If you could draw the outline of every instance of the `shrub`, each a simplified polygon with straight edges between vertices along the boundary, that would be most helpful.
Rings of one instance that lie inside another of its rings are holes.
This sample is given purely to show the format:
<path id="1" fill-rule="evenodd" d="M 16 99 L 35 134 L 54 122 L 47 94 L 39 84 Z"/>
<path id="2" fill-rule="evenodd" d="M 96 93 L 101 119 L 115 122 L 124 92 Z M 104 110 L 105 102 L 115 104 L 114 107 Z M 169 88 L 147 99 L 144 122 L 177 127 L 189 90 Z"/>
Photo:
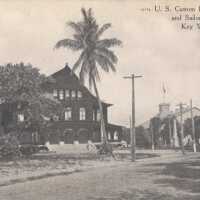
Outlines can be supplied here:
<path id="1" fill-rule="evenodd" d="M 0 157 L 4 158 L 8 158 L 19 157 L 21 155 L 19 147 L 19 142 L 17 138 L 13 133 L 10 133 L 0 137 Z"/>
<path id="2" fill-rule="evenodd" d="M 37 145 L 27 144 L 25 145 L 21 145 L 20 148 L 20 153 L 21 151 L 22 155 L 29 156 L 35 153 L 38 153 L 40 149 L 39 148 Z"/>

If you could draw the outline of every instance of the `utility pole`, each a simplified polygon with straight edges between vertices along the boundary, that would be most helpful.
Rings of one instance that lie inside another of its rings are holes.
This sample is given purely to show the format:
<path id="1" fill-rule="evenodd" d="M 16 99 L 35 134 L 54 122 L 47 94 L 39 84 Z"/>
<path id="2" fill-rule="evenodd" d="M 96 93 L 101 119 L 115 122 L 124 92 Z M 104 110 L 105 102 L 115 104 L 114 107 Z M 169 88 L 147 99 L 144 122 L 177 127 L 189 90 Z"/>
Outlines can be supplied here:
<path id="1" fill-rule="evenodd" d="M 193 151 L 196 152 L 196 146 L 195 131 L 195 124 L 193 114 L 193 107 L 192 98 L 190 101 L 190 106 L 191 116 L 192 130 L 193 145 Z"/>
<path id="2" fill-rule="evenodd" d="M 171 123 L 171 117 L 169 115 L 168 118 L 169 128 L 168 126 L 169 130 L 169 136 L 170 148 L 172 148 L 172 136 Z"/>
<path id="3" fill-rule="evenodd" d="M 151 119 L 150 121 L 150 127 L 151 139 L 152 149 L 153 153 L 155 149 L 154 141 L 154 137 L 153 124 Z"/>
<path id="4" fill-rule="evenodd" d="M 130 141 L 132 141 L 132 120 L 131 116 L 129 117 L 130 123 Z M 130 145 L 132 145 L 132 142 L 130 142 Z"/>
<path id="5" fill-rule="evenodd" d="M 180 114 L 180 120 L 181 130 L 180 134 L 181 138 L 181 149 L 183 154 L 185 154 L 184 146 L 183 141 L 184 135 L 183 120 L 183 103 L 181 103 L 179 104 Z"/>
<path id="6" fill-rule="evenodd" d="M 126 76 L 123 78 L 127 79 L 131 79 L 132 81 L 132 121 L 131 125 L 132 123 L 131 138 L 131 151 L 132 161 L 133 163 L 136 159 L 136 143 L 135 128 L 135 87 L 134 82 L 135 78 L 140 78 L 143 76 L 136 76 L 133 74 L 129 76 Z"/>

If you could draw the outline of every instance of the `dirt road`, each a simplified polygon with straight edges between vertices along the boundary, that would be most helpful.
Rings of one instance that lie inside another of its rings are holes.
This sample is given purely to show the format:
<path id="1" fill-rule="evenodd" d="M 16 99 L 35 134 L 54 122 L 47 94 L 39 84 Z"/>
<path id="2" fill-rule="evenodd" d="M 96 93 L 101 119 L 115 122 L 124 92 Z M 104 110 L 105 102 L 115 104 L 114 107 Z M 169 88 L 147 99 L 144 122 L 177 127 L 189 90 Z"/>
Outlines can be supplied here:
<path id="1" fill-rule="evenodd" d="M 166 158 L 166 157 L 146 159 L 145 161 L 137 161 L 135 164 L 127 161 L 122 164 L 117 164 L 111 167 L 101 167 L 92 169 L 88 171 L 80 172 L 64 176 L 59 176 L 10 185 L 8 186 L 0 187 L 0 199 L 3 200 L 91 200 L 153 200 L 176 200 L 174 199 L 183 200 L 200 200 L 200 155 L 192 156 L 188 155 L 184 157 L 179 155 Z"/>

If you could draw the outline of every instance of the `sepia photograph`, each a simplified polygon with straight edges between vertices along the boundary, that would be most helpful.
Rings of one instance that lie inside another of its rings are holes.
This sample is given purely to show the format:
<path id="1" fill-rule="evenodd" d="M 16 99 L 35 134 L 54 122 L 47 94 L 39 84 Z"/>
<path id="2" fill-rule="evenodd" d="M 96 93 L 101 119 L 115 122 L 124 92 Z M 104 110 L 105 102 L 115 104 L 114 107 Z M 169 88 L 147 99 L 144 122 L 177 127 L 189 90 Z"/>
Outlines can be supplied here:
<path id="1" fill-rule="evenodd" d="M 0 0 L 0 189 L 0 200 L 200 200 L 200 92 L 199 88 L 200 76 L 200 0 L 159 0 L 28 0 Z"/>

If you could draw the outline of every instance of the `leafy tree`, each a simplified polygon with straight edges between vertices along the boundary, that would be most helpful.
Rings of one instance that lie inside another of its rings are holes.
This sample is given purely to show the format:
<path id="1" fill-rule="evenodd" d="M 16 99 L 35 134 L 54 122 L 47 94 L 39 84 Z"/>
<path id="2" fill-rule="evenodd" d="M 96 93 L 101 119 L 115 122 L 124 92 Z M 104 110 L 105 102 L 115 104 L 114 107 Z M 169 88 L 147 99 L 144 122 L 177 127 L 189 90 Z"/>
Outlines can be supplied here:
<path id="1" fill-rule="evenodd" d="M 48 78 L 44 75 L 40 74 L 38 69 L 33 67 L 30 64 L 26 65 L 22 63 L 16 64 L 11 64 L 11 63 L 4 66 L 0 66 L 0 99 L 2 104 L 1 106 L 7 107 L 7 110 L 11 109 L 13 114 L 19 110 L 24 114 L 25 118 L 24 122 L 20 123 L 15 120 L 10 120 L 10 123 L 3 123 L 7 132 L 17 131 L 19 134 L 26 130 L 34 129 L 38 130 L 42 126 L 46 126 L 48 123 L 46 119 L 51 118 L 54 114 L 58 115 L 61 110 L 61 104 L 46 93 L 43 84 L 50 81 L 51 82 L 55 80 Z M 9 121 L 7 118 L 5 121 Z"/>
<path id="2" fill-rule="evenodd" d="M 200 116 L 196 116 L 194 117 L 195 133 L 195 139 L 196 143 L 200 144 L 199 143 L 200 133 Z M 191 135 L 192 137 L 192 123 L 191 118 L 189 118 L 185 120 L 184 123 L 184 136 Z"/>
<path id="3" fill-rule="evenodd" d="M 162 135 L 163 139 L 166 143 L 164 144 L 170 145 L 168 146 L 172 147 L 172 142 L 173 126 L 173 117 L 171 116 L 172 117 L 167 117 L 161 120 L 161 127 L 162 127 L 160 131 L 160 135 Z"/>
<path id="4" fill-rule="evenodd" d="M 91 9 L 86 10 L 83 8 L 81 9 L 83 20 L 76 22 L 69 22 L 68 25 L 70 27 L 74 30 L 73 39 L 66 38 L 61 40 L 56 43 L 55 48 L 65 47 L 70 49 L 74 51 L 79 51 L 80 55 L 78 59 L 75 63 L 72 70 L 75 71 L 79 70 L 80 81 L 84 84 L 86 78 L 88 78 L 90 88 L 93 87 L 97 97 L 100 111 L 101 119 L 101 131 L 103 135 L 103 143 L 107 143 L 107 138 L 104 119 L 103 116 L 103 112 L 102 103 L 100 99 L 99 94 L 96 83 L 96 81 L 100 81 L 100 69 L 106 72 L 112 71 L 116 71 L 115 65 L 119 59 L 117 57 L 111 48 L 117 46 L 121 45 L 121 41 L 115 38 L 101 38 L 104 32 L 111 27 L 111 24 L 109 23 L 104 24 L 101 26 L 98 25 L 94 17 Z"/>
<path id="5" fill-rule="evenodd" d="M 200 116 L 196 116 L 194 117 L 195 127 L 195 138 L 197 143 L 200 144 Z"/>
<path id="6" fill-rule="evenodd" d="M 137 146 L 141 146 L 147 148 L 151 145 L 151 139 L 145 130 L 143 126 L 140 126 L 136 127 L 136 144 Z"/>
<path id="7" fill-rule="evenodd" d="M 161 119 L 158 117 L 154 117 L 150 119 L 150 126 L 152 137 L 152 145 L 156 145 L 155 146 L 159 145 L 160 132 L 161 124 Z"/>

